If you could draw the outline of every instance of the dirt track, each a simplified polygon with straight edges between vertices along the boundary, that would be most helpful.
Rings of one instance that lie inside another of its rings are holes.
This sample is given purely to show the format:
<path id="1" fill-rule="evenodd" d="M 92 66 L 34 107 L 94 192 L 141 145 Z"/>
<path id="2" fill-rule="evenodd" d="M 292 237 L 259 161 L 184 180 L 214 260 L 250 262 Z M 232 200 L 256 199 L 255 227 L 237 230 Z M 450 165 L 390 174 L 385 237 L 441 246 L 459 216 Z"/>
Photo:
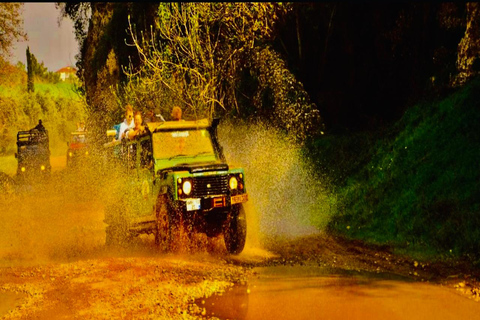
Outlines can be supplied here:
<path id="1" fill-rule="evenodd" d="M 395 255 L 386 247 L 367 246 L 361 243 L 333 237 L 322 233 L 294 238 L 266 238 L 261 241 L 250 236 L 245 251 L 238 256 L 227 255 L 220 238 L 207 245 L 200 236 L 189 250 L 174 254 L 161 252 L 153 245 L 153 237 L 140 237 L 128 248 L 117 249 L 104 247 L 105 234 L 102 203 L 93 199 L 102 199 L 101 189 L 92 188 L 96 180 L 78 181 L 74 175 L 70 183 L 52 183 L 41 189 L 28 190 L 20 195 L 3 201 L 0 222 L 3 228 L 0 238 L 0 319 L 195 319 L 212 316 L 201 303 L 212 294 L 229 290 L 236 284 L 245 285 L 257 276 L 255 267 L 313 266 L 325 269 L 394 274 L 419 283 L 427 282 L 447 287 L 472 300 L 479 300 L 478 270 L 471 269 L 467 263 L 456 261 L 449 263 L 426 263 Z M 65 175 L 59 175 L 57 179 L 70 179 Z M 255 233 L 255 225 L 249 231 Z"/>
<path id="2" fill-rule="evenodd" d="M 91 257 L 78 257 L 23 266 L 4 267 L 0 269 L 0 297 L 8 298 L 0 306 L 1 315 L 5 319 L 63 319 L 85 318 L 92 319 L 121 318 L 130 319 L 196 319 L 207 313 L 205 309 L 194 303 L 196 299 L 204 299 L 212 294 L 224 291 L 236 284 L 246 284 L 255 275 L 252 268 L 262 266 L 321 266 L 330 268 L 398 274 L 419 282 L 428 281 L 457 289 L 467 298 L 475 299 L 476 282 L 466 272 L 471 271 L 460 265 L 423 264 L 393 255 L 384 248 L 374 248 L 324 235 L 317 235 L 295 240 L 277 241 L 277 254 L 265 250 L 249 248 L 239 256 L 227 256 L 221 245 L 221 238 L 214 245 L 214 251 L 209 254 L 204 246 L 182 254 L 161 253 L 157 251 L 150 238 L 140 239 L 134 247 L 115 251 L 104 248 L 87 254 Z"/>

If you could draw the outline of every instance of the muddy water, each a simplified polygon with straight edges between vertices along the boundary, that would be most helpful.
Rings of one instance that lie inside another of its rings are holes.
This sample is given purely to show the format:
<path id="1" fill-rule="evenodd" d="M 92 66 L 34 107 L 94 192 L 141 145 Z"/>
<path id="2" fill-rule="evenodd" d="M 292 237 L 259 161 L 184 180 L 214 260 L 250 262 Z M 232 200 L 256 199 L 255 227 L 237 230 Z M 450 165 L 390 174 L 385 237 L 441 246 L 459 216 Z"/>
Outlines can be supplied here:
<path id="1" fill-rule="evenodd" d="M 258 273 L 256 278 L 252 279 L 246 284 L 237 286 L 223 294 L 197 300 L 196 304 L 205 309 L 207 315 L 225 319 L 393 319 L 476 319 L 480 313 L 480 304 L 459 295 L 451 289 L 428 283 L 412 282 L 394 275 L 350 272 L 313 267 L 268 267 L 255 269 Z"/>
<path id="2" fill-rule="evenodd" d="M 0 317 L 1 317 L 8 313 L 9 310 L 13 309 L 18 306 L 20 306 L 25 295 L 23 294 L 19 294 L 8 292 L 0 292 Z"/>
<path id="3" fill-rule="evenodd" d="M 52 169 L 52 178 L 44 183 L 32 184 L 20 184 L 16 193 L 10 197 L 1 201 L 2 213 L 0 217 L 0 224 L 3 230 L 0 236 L 0 267 L 37 264 L 54 260 L 63 260 L 81 256 L 86 257 L 92 252 L 102 247 L 105 239 L 104 210 L 102 202 L 97 188 L 92 187 L 92 178 L 86 179 L 85 175 L 65 173 L 65 157 L 51 157 Z"/>

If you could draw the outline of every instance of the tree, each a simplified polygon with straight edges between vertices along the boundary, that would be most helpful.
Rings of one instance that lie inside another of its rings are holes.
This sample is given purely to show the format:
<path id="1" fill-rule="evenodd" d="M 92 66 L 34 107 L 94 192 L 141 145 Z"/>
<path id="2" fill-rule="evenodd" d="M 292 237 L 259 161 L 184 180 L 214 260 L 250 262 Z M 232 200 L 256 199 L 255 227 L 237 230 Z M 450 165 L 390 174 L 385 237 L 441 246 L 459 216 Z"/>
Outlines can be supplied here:
<path id="1" fill-rule="evenodd" d="M 124 92 L 137 104 L 144 105 L 147 100 L 156 100 L 156 105 L 171 107 L 175 104 L 180 104 L 187 113 L 196 117 L 211 117 L 215 114 L 245 111 L 253 103 L 256 110 L 250 113 L 266 116 L 276 124 L 304 139 L 311 130 L 323 128 L 317 108 L 309 100 L 308 95 L 287 67 L 281 56 L 275 53 L 270 44 L 275 35 L 274 28 L 279 17 L 291 11 L 290 4 L 270 3 L 160 3 L 155 29 L 141 38 L 136 37 L 135 26 L 130 24 L 129 31 L 142 62 L 142 66 L 139 70 L 131 66 L 123 71 L 130 77 Z M 246 103 L 239 106 L 239 97 L 248 96 Z M 258 86 L 244 86 L 244 81 L 257 82 Z"/>
<path id="2" fill-rule="evenodd" d="M 0 56 L 7 57 L 11 56 L 11 48 L 15 41 L 24 40 L 28 39 L 23 30 L 23 20 L 21 16 L 21 10 L 23 7 L 23 3 L 0 3 Z"/>
<path id="3" fill-rule="evenodd" d="M 30 52 L 28 45 L 26 50 L 27 68 L 27 91 L 30 92 L 34 92 L 34 87 L 33 68 L 33 56 Z"/>
<path id="4" fill-rule="evenodd" d="M 80 49 L 83 48 L 85 39 L 86 39 L 88 30 L 88 26 L 91 20 L 92 6 L 91 2 L 56 2 L 55 5 L 57 9 L 60 9 L 61 13 L 61 18 L 59 19 L 59 23 L 63 17 L 68 17 L 74 22 L 75 36 L 78 43 Z M 79 78 L 82 78 L 83 66 L 83 57 L 81 49 L 80 51 L 76 56 L 77 64 L 76 64 L 78 71 Z"/>

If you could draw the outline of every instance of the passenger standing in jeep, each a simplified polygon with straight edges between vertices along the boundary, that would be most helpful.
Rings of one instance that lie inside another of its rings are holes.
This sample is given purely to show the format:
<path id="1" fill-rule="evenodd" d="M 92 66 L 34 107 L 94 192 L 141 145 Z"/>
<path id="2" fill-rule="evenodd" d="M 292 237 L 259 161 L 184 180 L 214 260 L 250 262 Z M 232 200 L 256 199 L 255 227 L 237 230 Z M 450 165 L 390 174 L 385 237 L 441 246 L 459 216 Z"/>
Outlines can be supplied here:
<path id="1" fill-rule="evenodd" d="M 125 135 L 125 131 L 134 127 L 134 123 L 133 118 L 134 117 L 133 108 L 131 105 L 127 105 L 126 108 L 125 113 L 125 117 L 124 121 L 120 124 L 120 126 L 118 134 L 118 140 L 124 139 Z"/>
<path id="2" fill-rule="evenodd" d="M 137 136 L 146 133 L 147 127 L 142 125 L 143 120 L 142 119 L 142 115 L 140 111 L 135 112 L 134 121 L 134 127 L 126 132 L 126 136 L 131 140 L 132 140 Z"/>

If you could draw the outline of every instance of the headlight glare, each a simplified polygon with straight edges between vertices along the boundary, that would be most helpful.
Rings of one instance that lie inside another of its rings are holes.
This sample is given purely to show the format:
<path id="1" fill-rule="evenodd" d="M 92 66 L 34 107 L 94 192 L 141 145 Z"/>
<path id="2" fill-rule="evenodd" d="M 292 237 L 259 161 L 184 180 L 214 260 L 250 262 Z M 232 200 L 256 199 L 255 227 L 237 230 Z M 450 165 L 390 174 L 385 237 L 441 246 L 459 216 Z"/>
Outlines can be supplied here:
<path id="1" fill-rule="evenodd" d="M 184 195 L 189 195 L 191 193 L 192 189 L 192 184 L 189 180 L 185 180 L 183 183 L 182 187 L 183 191 L 186 194 Z"/>
<path id="2" fill-rule="evenodd" d="M 237 189 L 238 185 L 238 182 L 235 176 L 232 176 L 229 181 L 229 183 L 230 189 L 234 190 Z"/>

